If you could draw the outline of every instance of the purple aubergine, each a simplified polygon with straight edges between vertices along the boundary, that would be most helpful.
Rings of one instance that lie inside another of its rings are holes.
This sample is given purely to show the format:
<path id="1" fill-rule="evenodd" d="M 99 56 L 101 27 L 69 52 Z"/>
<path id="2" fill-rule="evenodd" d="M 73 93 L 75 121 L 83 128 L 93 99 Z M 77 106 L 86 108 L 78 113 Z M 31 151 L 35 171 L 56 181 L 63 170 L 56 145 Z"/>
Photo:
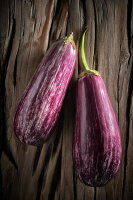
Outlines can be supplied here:
<path id="1" fill-rule="evenodd" d="M 65 38 L 54 43 L 49 49 L 43 58 L 40 64 L 28 85 L 24 92 L 16 110 L 14 121 L 14 130 L 16 135 L 20 141 L 27 144 L 36 145 L 40 145 L 44 143 L 49 138 L 52 133 L 58 118 L 61 108 L 66 91 L 74 70 L 74 68 L 76 57 L 76 52 L 75 45 L 72 34 L 67 38 Z"/>
<path id="2" fill-rule="evenodd" d="M 120 134 L 116 118 L 111 104 L 109 99 L 105 85 L 101 76 L 94 70 L 87 69 L 77 81 L 76 92 L 76 111 L 75 124 L 73 146 L 73 160 L 77 175 L 81 181 L 90 186 L 101 186 L 106 184 L 116 173 L 120 165 L 122 151 Z"/>
<path id="3" fill-rule="evenodd" d="M 88 185 L 93 186 L 100 186 L 106 184 L 114 175 L 118 170 L 120 164 L 121 156 L 121 142 L 119 130 L 114 112 L 111 105 L 104 83 L 101 76 L 94 75 L 88 74 L 77 80 L 76 108 L 76 118 L 74 138 L 73 149 L 73 153 L 74 165 L 76 169 L 76 172 L 81 181 Z"/>

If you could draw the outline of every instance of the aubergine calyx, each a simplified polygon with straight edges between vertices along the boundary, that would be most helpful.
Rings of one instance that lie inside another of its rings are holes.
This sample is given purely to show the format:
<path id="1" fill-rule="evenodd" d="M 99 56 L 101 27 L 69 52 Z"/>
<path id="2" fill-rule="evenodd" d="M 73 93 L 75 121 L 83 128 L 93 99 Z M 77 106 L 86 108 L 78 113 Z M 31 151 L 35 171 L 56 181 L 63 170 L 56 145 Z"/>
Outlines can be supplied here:
<path id="1" fill-rule="evenodd" d="M 71 32 L 71 33 L 68 37 L 64 37 L 63 39 L 64 43 L 65 46 L 69 41 L 71 43 L 74 49 L 76 49 L 76 47 L 75 43 L 73 39 L 73 32 Z"/>

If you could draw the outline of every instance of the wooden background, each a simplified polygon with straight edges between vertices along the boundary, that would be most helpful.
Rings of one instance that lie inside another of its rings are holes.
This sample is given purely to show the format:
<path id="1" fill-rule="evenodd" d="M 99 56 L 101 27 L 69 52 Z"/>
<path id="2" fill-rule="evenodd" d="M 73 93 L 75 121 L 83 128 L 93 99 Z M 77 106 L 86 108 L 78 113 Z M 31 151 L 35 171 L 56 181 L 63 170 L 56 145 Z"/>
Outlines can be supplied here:
<path id="1" fill-rule="evenodd" d="M 32 200 L 36 199 L 49 200 L 127 200 L 133 199 L 133 64 L 133 17 L 133 0 L 33 0 L 1 0 L 0 3 L 0 157 L 0 195 L 1 199 L 16 200 Z M 74 122 L 75 102 L 75 85 L 79 70 L 77 58 L 74 74 L 68 89 L 56 131 L 47 143 L 40 147 L 35 147 L 22 144 L 16 139 L 13 130 L 13 119 L 16 106 L 27 84 L 41 60 L 47 49 L 55 40 L 68 34 L 73 31 L 77 49 L 82 32 L 86 28 L 88 28 L 87 33 L 85 50 L 87 59 L 89 66 L 99 70 L 106 84 L 110 99 L 118 120 L 122 139 L 123 153 L 121 165 L 118 173 L 113 180 L 104 187 L 97 188 L 87 187 L 77 179 L 76 175 L 73 168 L 72 155 L 72 143 Z"/>

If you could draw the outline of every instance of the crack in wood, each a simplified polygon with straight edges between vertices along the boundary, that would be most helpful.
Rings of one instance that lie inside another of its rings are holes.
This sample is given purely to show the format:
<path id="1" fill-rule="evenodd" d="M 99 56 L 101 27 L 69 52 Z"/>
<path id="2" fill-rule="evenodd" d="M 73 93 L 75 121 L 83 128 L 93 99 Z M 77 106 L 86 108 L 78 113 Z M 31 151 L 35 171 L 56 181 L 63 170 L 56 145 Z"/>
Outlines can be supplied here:
<path id="1" fill-rule="evenodd" d="M 3 150 L 11 163 L 12 163 L 16 170 L 18 170 L 18 167 L 13 155 L 12 152 L 11 152 L 9 147 L 7 147 L 7 144 L 4 148 L 4 150 Z"/>
<path id="2" fill-rule="evenodd" d="M 13 81 L 14 89 L 16 85 L 17 73 L 17 64 L 18 54 L 20 46 L 20 41 L 19 44 L 17 51 L 15 60 L 14 64 L 13 77 Z"/>
<path id="3" fill-rule="evenodd" d="M 62 111 L 64 110 L 61 110 L 61 112 L 59 118 L 58 124 L 54 134 L 55 134 L 55 138 L 53 146 L 52 155 L 52 157 L 56 154 L 59 143 L 60 142 L 62 142 L 62 137 L 63 123 L 64 122 L 63 117 L 63 112 Z"/>
<path id="4" fill-rule="evenodd" d="M 122 195 L 122 200 L 124 200 L 125 190 L 126 177 L 127 163 L 128 150 L 129 140 L 129 135 L 130 119 L 130 115 L 131 101 L 133 90 L 133 76 L 132 78 L 133 70 L 133 64 L 130 76 L 131 75 L 130 77 L 128 91 L 127 106 L 126 112 L 127 124 L 126 139 L 125 152 L 124 167 L 124 176 L 123 180 Z"/>
<path id="5" fill-rule="evenodd" d="M 1 197 L 1 199 L 3 199 L 3 188 L 2 188 L 2 173 L 1 173 L 1 166 L 0 166 L 0 197 Z M 1 155 L 0 156 L 1 157 Z M 0 153 L 1 154 L 1 153 Z"/>
<path id="6" fill-rule="evenodd" d="M 132 35 L 131 28 L 131 23 L 132 9 L 132 0 L 128 0 L 127 9 L 127 28 L 128 42 L 128 46 L 130 54 L 131 52 L 131 41 L 132 39 L 131 36 L 132 38 L 131 33 Z"/>
<path id="7" fill-rule="evenodd" d="M 8 64 L 10 57 L 12 49 L 13 41 L 15 34 L 16 26 L 16 22 L 15 18 L 13 18 L 12 27 L 11 33 L 8 46 L 7 49 L 5 58 L 3 63 L 4 69 L 3 68 L 4 81 L 5 79 L 7 70 Z"/>
<path id="8" fill-rule="evenodd" d="M 117 113 L 118 123 L 119 125 L 119 121 L 120 107 L 119 103 L 120 99 L 120 95 L 119 93 L 120 91 L 119 90 L 120 78 L 121 65 L 120 65 L 118 73 L 117 84 L 117 102 L 118 108 L 116 109 L 118 109 Z"/>
<path id="9" fill-rule="evenodd" d="M 82 2 L 83 8 L 83 12 L 84 18 L 83 16 L 84 22 L 84 29 L 88 28 L 87 27 L 87 15 L 86 4 L 86 0 L 83 0 Z"/>
<path id="10" fill-rule="evenodd" d="M 52 30 L 54 29 L 54 24 L 56 20 L 59 24 L 60 17 L 59 12 L 60 14 L 62 9 L 63 3 L 62 1 L 57 1 L 56 5 L 54 5 L 54 11 L 55 9 L 53 16 L 53 20 L 52 20 L 49 32 L 49 37 L 50 39 L 48 43 L 48 48 L 50 46 L 50 42 L 51 40 L 54 41 L 58 39 L 59 39 L 60 35 L 57 37 L 58 24 L 55 29 L 56 30 Z"/>
<path id="11" fill-rule="evenodd" d="M 32 174 L 33 176 L 37 168 L 38 163 L 42 149 L 42 146 L 37 147 L 37 150 L 36 150 L 33 162 L 33 167 Z"/>
<path id="12" fill-rule="evenodd" d="M 49 146 L 47 148 L 46 156 L 43 163 L 43 167 L 41 171 L 40 175 L 38 179 L 37 193 L 36 200 L 40 200 L 40 199 L 42 188 L 46 178 L 46 171 L 51 155 L 50 157 L 51 153 L 51 144 L 49 144 Z"/>
<path id="13" fill-rule="evenodd" d="M 130 78 L 129 80 L 128 93 L 127 102 L 126 115 L 127 123 L 126 140 L 125 151 L 124 168 L 123 187 L 122 185 L 122 200 L 124 200 L 125 192 L 126 177 L 127 169 L 127 163 L 128 151 L 129 139 L 129 135 L 130 119 L 130 115 L 131 101 L 133 90 L 133 76 L 132 78 L 133 70 L 133 62 L 131 56 L 129 58 L 128 64 L 129 62 L 132 67 L 131 68 Z M 128 42 L 128 46 L 130 54 L 130 56 L 132 51 L 131 48 L 132 48 L 131 45 L 132 45 L 131 38 L 131 24 L 132 8 L 132 0 L 128 0 L 127 9 L 127 28 Z"/>
<path id="14" fill-rule="evenodd" d="M 95 2 L 96 1 L 92 0 L 94 10 L 94 14 L 95 28 L 95 33 L 94 48 L 93 63 L 94 67 L 95 65 L 95 70 L 98 70 L 98 61 L 97 46 L 97 28 L 98 24 L 97 19 L 97 15 Z"/>
<path id="15" fill-rule="evenodd" d="M 73 167 L 73 187 L 74 195 L 74 199 L 77 200 L 77 179 L 75 169 Z"/>
<path id="16" fill-rule="evenodd" d="M 45 10 L 46 16 L 44 24 L 42 31 L 42 33 L 39 39 L 40 41 L 41 49 L 42 47 L 43 51 L 47 51 L 46 50 L 48 46 L 49 36 L 49 34 L 51 23 L 52 20 L 51 20 L 53 13 L 53 6 L 54 8 L 53 4 L 53 0 L 49 0 L 49 1 L 46 6 Z"/>
<path id="17" fill-rule="evenodd" d="M 98 188 L 94 187 L 94 200 L 98 199 L 95 197 L 97 197 L 96 193 L 97 195 L 97 189 Z"/>
<path id="18" fill-rule="evenodd" d="M 54 173 L 53 174 L 52 183 L 50 187 L 48 198 L 48 200 L 54 199 L 55 195 L 56 189 L 58 186 L 60 182 L 61 176 L 61 162 L 62 152 L 62 148 L 61 146 L 60 150 L 57 160 L 55 167 Z"/>

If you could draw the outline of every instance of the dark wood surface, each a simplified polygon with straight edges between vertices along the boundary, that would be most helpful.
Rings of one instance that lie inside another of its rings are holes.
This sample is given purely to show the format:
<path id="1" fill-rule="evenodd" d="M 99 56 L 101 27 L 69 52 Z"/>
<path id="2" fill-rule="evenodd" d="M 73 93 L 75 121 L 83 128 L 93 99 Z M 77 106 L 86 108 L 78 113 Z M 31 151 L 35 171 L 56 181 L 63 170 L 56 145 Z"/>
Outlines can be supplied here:
<path id="1" fill-rule="evenodd" d="M 35 199 L 50 200 L 129 200 L 133 199 L 133 64 L 133 1 L 131 0 L 49 0 L 1 0 L 0 3 L 0 153 L 0 195 L 2 199 L 15 200 L 33 200 Z M 85 51 L 89 66 L 99 70 L 104 80 L 113 107 L 119 124 L 122 141 L 123 152 L 121 165 L 119 171 L 115 177 L 104 187 L 95 188 L 86 186 L 82 183 L 78 179 L 73 168 L 72 155 L 72 144 L 74 123 L 75 103 L 75 86 L 77 77 L 80 70 L 77 58 L 74 74 L 68 89 L 56 130 L 50 140 L 41 147 L 35 147 L 22 144 L 16 139 L 13 129 L 13 119 L 16 106 L 24 90 L 38 65 L 49 46 L 56 40 L 68 34 L 73 31 L 77 49 L 82 32 L 87 27 Z"/>

